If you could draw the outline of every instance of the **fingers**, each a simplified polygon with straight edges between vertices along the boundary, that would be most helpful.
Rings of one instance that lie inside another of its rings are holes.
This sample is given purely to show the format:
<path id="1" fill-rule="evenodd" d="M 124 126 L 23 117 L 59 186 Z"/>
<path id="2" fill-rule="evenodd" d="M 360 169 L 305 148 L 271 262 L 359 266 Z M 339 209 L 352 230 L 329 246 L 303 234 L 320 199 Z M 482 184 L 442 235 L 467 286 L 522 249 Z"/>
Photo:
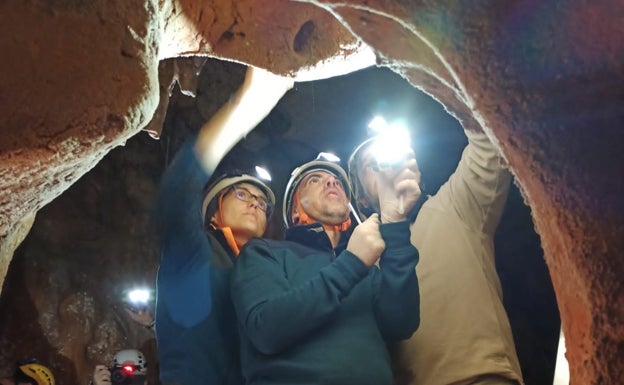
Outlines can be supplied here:
<path id="1" fill-rule="evenodd" d="M 395 184 L 395 191 L 400 195 L 417 195 L 419 196 L 421 192 L 419 184 L 416 179 L 412 178 L 413 179 L 408 179 L 400 181 Z"/>
<path id="2" fill-rule="evenodd" d="M 366 222 L 374 224 L 379 225 L 380 221 L 379 222 L 379 217 L 377 213 L 374 213 L 368 217 L 364 222 Z"/>
<path id="3" fill-rule="evenodd" d="M 385 182 L 395 184 L 400 181 L 410 179 L 416 179 L 419 183 L 420 179 L 420 174 L 416 160 L 414 158 L 407 159 L 399 164 L 389 167 L 380 168 L 377 173 L 378 178 Z"/>
<path id="4" fill-rule="evenodd" d="M 398 166 L 381 169 L 376 173 L 376 182 L 382 223 L 389 223 L 403 221 L 406 219 L 406 213 L 410 212 L 421 195 L 421 191 L 419 186 L 420 176 L 416 160 L 411 156 Z"/>
<path id="5" fill-rule="evenodd" d="M 347 250 L 354 254 L 357 257 L 366 265 L 370 267 L 378 260 L 385 247 L 385 243 L 379 230 L 379 218 L 377 214 L 373 214 L 360 225 L 356 227 L 347 245 Z"/>
<path id="6" fill-rule="evenodd" d="M 406 194 L 420 194 L 420 190 L 419 186 L 420 180 L 420 174 L 416 160 L 412 158 L 407 160 L 398 167 L 392 167 L 381 169 L 378 174 L 378 187 L 381 183 L 384 186 L 392 186 L 396 196 Z"/>

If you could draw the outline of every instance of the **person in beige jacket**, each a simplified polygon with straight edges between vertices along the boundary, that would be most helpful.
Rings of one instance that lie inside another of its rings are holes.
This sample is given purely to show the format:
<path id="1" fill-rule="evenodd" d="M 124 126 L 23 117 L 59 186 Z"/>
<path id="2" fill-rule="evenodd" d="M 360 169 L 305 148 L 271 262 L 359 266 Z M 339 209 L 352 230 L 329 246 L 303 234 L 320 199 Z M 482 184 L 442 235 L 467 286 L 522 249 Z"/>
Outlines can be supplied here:
<path id="1" fill-rule="evenodd" d="M 412 244 L 420 251 L 420 262 L 416 269 L 421 291 L 421 326 L 410 339 L 393 348 L 396 380 L 398 385 L 421 385 L 524 384 L 508 318 L 503 305 L 501 284 L 495 268 L 493 238 L 505 205 L 510 185 L 511 175 L 504 167 L 501 157 L 484 132 L 465 131 L 468 141 L 456 170 L 435 195 L 426 199 L 417 212 L 412 212 L 414 220 L 410 227 Z M 372 143 L 373 138 L 360 145 L 352 154 L 349 161 L 349 174 L 359 212 L 365 217 L 379 210 Z M 408 158 L 412 159 L 415 155 L 410 150 Z"/>

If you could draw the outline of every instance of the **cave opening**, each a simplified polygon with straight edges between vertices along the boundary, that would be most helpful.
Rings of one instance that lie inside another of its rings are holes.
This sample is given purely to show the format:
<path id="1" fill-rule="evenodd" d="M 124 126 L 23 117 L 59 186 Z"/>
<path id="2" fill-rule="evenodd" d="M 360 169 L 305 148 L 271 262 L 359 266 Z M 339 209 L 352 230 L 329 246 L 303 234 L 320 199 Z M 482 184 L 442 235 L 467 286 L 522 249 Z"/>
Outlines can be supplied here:
<path id="1" fill-rule="evenodd" d="M 153 287 L 159 254 L 150 221 L 153 199 L 161 173 L 182 141 L 195 131 L 230 95 L 242 79 L 244 67 L 235 63 L 209 60 L 201 74 L 196 98 L 184 95 L 177 88 L 172 96 L 161 138 L 156 140 L 141 132 L 107 155 L 94 169 L 39 212 L 30 234 L 16 252 L 3 287 L 0 308 L 3 320 L 0 330 L 0 378 L 17 357 L 31 354 L 46 358 L 60 373 L 61 383 L 82 383 L 94 364 L 115 350 L 131 345 L 141 347 L 151 361 L 155 363 L 155 346 L 152 335 L 129 321 L 122 309 L 120 298 L 129 285 L 140 283 Z M 384 68 L 369 68 L 347 75 L 313 82 L 297 83 L 266 119 L 228 154 L 219 167 L 240 168 L 259 163 L 268 167 L 274 177 L 271 185 L 280 197 L 292 167 L 314 158 L 319 151 L 331 151 L 344 160 L 366 134 L 365 126 L 371 116 L 380 113 L 392 118 L 404 120 L 411 131 L 424 181 L 425 193 L 432 194 L 446 181 L 456 166 L 466 141 L 460 125 L 438 102 L 410 85 L 396 73 Z M 496 237 L 496 264 L 503 288 L 505 307 L 509 316 L 526 384 L 552 383 L 560 322 L 553 289 L 530 213 L 517 187 L 513 184 Z M 283 230 L 281 215 L 275 214 L 269 226 L 267 237 L 280 238 Z"/>

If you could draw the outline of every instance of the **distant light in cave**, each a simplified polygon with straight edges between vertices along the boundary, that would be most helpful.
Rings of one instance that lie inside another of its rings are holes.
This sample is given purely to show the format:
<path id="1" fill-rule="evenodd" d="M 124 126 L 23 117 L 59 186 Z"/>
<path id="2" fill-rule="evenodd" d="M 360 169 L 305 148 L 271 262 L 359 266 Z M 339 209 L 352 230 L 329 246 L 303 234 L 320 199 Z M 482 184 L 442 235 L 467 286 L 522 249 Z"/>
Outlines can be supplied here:
<path id="1" fill-rule="evenodd" d="M 150 299 L 151 298 L 150 291 L 146 289 L 132 289 L 128 294 L 128 300 L 133 304 L 146 304 Z"/>

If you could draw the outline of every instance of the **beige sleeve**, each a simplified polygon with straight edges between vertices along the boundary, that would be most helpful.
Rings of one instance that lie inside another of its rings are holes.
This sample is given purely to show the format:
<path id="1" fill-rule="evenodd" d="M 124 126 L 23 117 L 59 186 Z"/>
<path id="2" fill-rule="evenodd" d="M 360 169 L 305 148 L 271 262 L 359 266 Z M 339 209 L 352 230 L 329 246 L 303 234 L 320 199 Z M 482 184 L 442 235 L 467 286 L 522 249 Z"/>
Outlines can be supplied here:
<path id="1" fill-rule="evenodd" d="M 452 207 L 459 217 L 469 228 L 486 233 L 493 234 L 500 220 L 509 191 L 511 176 L 510 172 L 504 167 L 504 162 L 498 151 L 483 132 L 477 132 L 465 130 L 468 140 L 468 144 L 463 152 L 457 168 L 446 183 L 442 186 L 436 196 L 446 208 Z"/>

